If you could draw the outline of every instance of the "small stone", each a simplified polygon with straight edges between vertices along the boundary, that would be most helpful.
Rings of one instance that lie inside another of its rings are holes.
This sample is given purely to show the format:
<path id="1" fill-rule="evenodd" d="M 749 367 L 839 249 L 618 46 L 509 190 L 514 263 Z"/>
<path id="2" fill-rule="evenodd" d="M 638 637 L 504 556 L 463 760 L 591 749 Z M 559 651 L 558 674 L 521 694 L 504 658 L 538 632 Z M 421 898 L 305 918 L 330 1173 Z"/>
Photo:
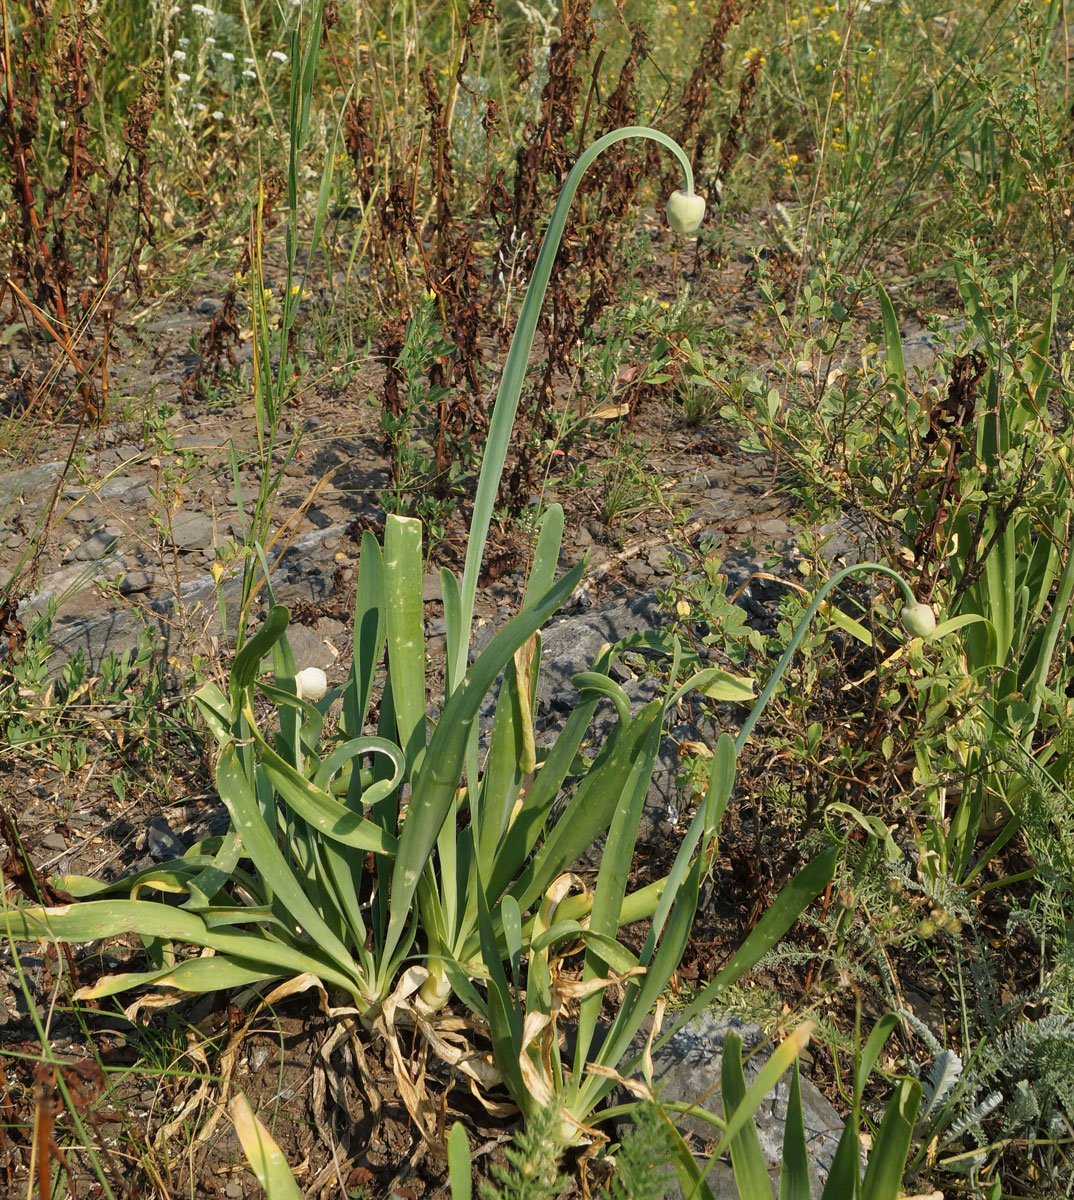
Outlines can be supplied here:
<path id="1" fill-rule="evenodd" d="M 322 419 L 314 415 L 307 418 L 303 425 L 304 430 L 311 432 L 320 428 L 323 424 Z"/>
<path id="2" fill-rule="evenodd" d="M 181 435 L 174 438 L 173 444 L 176 449 L 214 449 L 227 445 L 230 440 L 229 434 L 215 434 L 201 433 L 190 435 Z"/>
<path id="3" fill-rule="evenodd" d="M 151 591 L 160 578 L 160 572 L 151 568 L 147 569 L 138 569 L 125 573 L 119 581 L 119 590 L 122 595 L 129 595 Z"/>
<path id="4" fill-rule="evenodd" d="M 171 540 L 173 545 L 180 550 L 209 549 L 214 543 L 214 524 L 211 518 L 197 514 L 187 514 L 173 520 L 171 528 Z"/>
<path id="5" fill-rule="evenodd" d="M 296 663 L 300 668 L 315 667 L 325 670 L 332 668 L 336 658 L 327 644 L 331 639 L 341 637 L 345 631 L 344 625 L 336 619 L 321 617 L 317 622 L 315 627 L 293 624 L 288 628 L 287 634 Z"/>
<path id="6" fill-rule="evenodd" d="M 625 565 L 624 574 L 630 581 L 640 586 L 647 584 L 653 577 L 654 571 L 648 564 L 639 559 L 634 559 Z"/>
<path id="7" fill-rule="evenodd" d="M 65 515 L 65 519 L 70 522 L 76 524 L 81 524 L 99 520 L 102 515 L 100 509 L 95 506 L 80 504 L 69 510 Z"/>
<path id="8" fill-rule="evenodd" d="M 154 859 L 161 861 L 181 857 L 185 848 L 179 838 L 175 835 L 167 821 L 162 815 L 158 815 L 149 822 L 147 828 L 147 849 Z"/>
<path id="9" fill-rule="evenodd" d="M 424 603 L 434 602 L 438 602 L 442 600 L 441 581 L 439 574 L 435 572 L 430 572 L 423 577 L 422 584 L 422 598 Z"/>
<path id="10" fill-rule="evenodd" d="M 717 528 L 706 528 L 699 531 L 696 537 L 695 542 L 698 548 L 711 550 L 718 546 L 722 545 L 726 539 L 726 534 L 721 530 Z"/>
<path id="11" fill-rule="evenodd" d="M 218 311 L 219 305 L 216 301 L 210 298 L 204 298 L 197 303 L 196 311 L 201 315 L 212 316 Z"/>
<path id="12" fill-rule="evenodd" d="M 119 532 L 105 528 L 95 532 L 65 556 L 64 561 L 76 561 L 89 562 L 103 557 L 111 552 L 117 547 L 119 539 Z"/>
<path id="13" fill-rule="evenodd" d="M 67 843 L 63 836 L 55 832 L 45 835 L 41 840 L 41 845 L 48 849 L 56 851 L 63 851 L 67 849 Z"/>

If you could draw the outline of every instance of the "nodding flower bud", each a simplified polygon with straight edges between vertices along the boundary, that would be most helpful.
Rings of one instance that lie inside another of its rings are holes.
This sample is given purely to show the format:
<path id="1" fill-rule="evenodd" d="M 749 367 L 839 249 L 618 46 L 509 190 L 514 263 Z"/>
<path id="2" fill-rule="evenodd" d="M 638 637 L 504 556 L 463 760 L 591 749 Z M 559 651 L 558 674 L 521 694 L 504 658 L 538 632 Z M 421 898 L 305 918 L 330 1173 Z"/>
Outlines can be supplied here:
<path id="1" fill-rule="evenodd" d="M 314 667 L 309 667 L 298 672 L 295 677 L 295 681 L 298 697 L 305 700 L 314 702 L 320 700 L 325 694 L 327 690 L 327 679 L 324 671 Z"/>
<path id="2" fill-rule="evenodd" d="M 918 603 L 903 608 L 901 618 L 904 629 L 911 637 L 927 639 L 934 633 L 937 625 L 936 618 L 931 606 L 924 603 Z"/>
<path id="3" fill-rule="evenodd" d="M 672 230 L 681 236 L 688 237 L 695 236 L 703 220 L 706 206 L 705 198 L 692 192 L 676 190 L 671 196 L 667 204 L 666 212 L 668 223 Z"/>

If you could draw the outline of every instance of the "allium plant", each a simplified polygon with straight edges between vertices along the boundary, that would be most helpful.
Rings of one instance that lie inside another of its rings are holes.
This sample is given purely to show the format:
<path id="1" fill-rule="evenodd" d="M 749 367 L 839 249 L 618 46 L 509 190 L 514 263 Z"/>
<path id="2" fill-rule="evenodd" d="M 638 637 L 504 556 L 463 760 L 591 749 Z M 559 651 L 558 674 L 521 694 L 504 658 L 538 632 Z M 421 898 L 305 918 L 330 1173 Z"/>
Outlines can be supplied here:
<path id="1" fill-rule="evenodd" d="M 635 721 L 608 675 L 616 650 L 608 650 L 580 683 L 581 701 L 554 748 L 537 760 L 531 716 L 540 658 L 538 629 L 580 582 L 582 565 L 556 581 L 563 513 L 554 507 L 543 520 L 523 607 L 471 667 L 466 665 L 477 577 L 540 309 L 573 194 L 585 170 L 600 152 L 627 137 L 651 138 L 671 148 L 682 164 L 688 194 L 694 188 L 689 161 L 675 142 L 655 130 L 631 127 L 606 135 L 587 150 L 569 176 L 553 213 L 504 369 L 478 486 L 463 582 L 442 572 L 448 644 L 448 685 L 438 723 L 427 719 L 422 592 L 422 529 L 419 521 L 389 518 L 383 550 L 370 535 L 363 542 L 357 590 L 353 663 L 345 687 L 326 693 L 323 673 L 312 667 L 298 672 L 286 640 L 287 609 L 277 604 L 236 656 L 226 693 L 211 683 L 196 694 L 200 710 L 219 745 L 216 784 L 233 820 L 228 835 L 197 844 L 182 857 L 109 885 L 82 878 L 64 879 L 77 905 L 6 912 L 1 921 L 14 938 L 87 941 L 125 931 L 143 935 L 151 969 L 103 978 L 81 995 L 97 998 L 149 984 L 180 994 L 290 978 L 316 980 L 327 1004 L 345 998 L 344 1012 L 368 1027 L 379 1019 L 389 1036 L 392 1016 L 414 991 L 424 1013 L 436 1011 L 450 996 L 449 970 L 462 981 L 482 972 L 478 909 L 498 909 L 507 894 L 525 917 L 524 944 L 547 889 L 609 827 L 625 788 L 649 777 L 659 733 L 657 704 Z M 622 719 L 557 820 L 550 821 L 554 801 L 579 770 L 577 754 L 598 702 L 611 694 Z M 484 698 L 499 682 L 499 704 L 483 764 L 478 756 L 477 717 Z M 278 732 L 262 732 L 255 702 L 267 699 L 279 720 Z M 375 737 L 365 733 L 374 687 L 384 680 Z M 338 734 L 325 738 L 325 716 L 335 700 L 343 701 Z M 701 672 L 699 685 L 720 689 L 719 672 Z M 177 953 L 179 943 L 212 952 L 193 959 Z M 261 679 L 265 656 L 271 655 L 275 682 Z M 727 677 L 722 684 L 737 696 L 744 685 Z M 412 965 L 416 948 L 425 966 Z"/>
<path id="2" fill-rule="evenodd" d="M 352 665 L 344 686 L 324 693 L 319 671 L 298 671 L 286 639 L 287 609 L 273 603 L 262 626 L 235 657 L 227 691 L 208 683 L 195 698 L 219 749 L 215 781 L 232 820 L 228 834 L 194 845 L 184 856 L 110 885 L 78 877 L 61 881 L 78 904 L 6 911 L 0 924 L 15 939 L 88 941 L 129 931 L 142 935 L 151 969 L 103 978 L 79 994 L 96 999 L 147 984 L 177 995 L 276 982 L 272 997 L 315 986 L 340 1039 L 372 1026 L 389 1045 L 402 1095 L 427 1138 L 437 1141 L 436 1106 L 426 1103 L 399 1046 L 397 1028 L 410 1024 L 482 1092 L 502 1081 L 525 1110 L 555 1101 L 576 1133 L 608 1081 L 564 1074 L 551 1041 L 566 1000 L 584 994 L 579 1046 L 591 1045 L 600 993 L 614 980 L 632 981 L 623 1017 L 600 1050 L 601 1063 L 614 1066 L 680 961 L 734 777 L 735 749 L 725 737 L 716 751 L 712 785 L 668 878 L 628 895 L 629 868 L 666 709 L 693 687 L 721 700 L 750 697 L 751 683 L 710 667 L 636 713 L 609 673 L 621 645 L 608 648 L 576 682 L 580 700 L 552 748 L 538 753 L 532 724 L 541 652 L 539 629 L 581 581 L 582 563 L 557 580 L 563 510 L 552 507 L 542 522 L 522 607 L 471 666 L 467 661 L 478 573 L 542 301 L 572 198 L 584 171 L 603 150 L 628 137 L 650 138 L 670 148 L 683 166 L 686 196 L 694 193 L 689 161 L 675 142 L 655 130 L 634 126 L 605 135 L 586 151 L 568 176 L 550 221 L 505 365 L 477 490 L 463 579 L 442 571 L 448 664 L 446 692 L 436 722 L 427 717 L 420 521 L 389 517 L 382 548 L 370 534 L 363 539 L 357 586 Z M 727 971 L 740 974 L 779 938 L 832 875 L 835 852 L 830 850 L 790 884 Z M 437 1015 L 454 991 L 487 1024 L 497 1061 L 494 1069 L 470 1046 L 438 1032 Z M 578 754 L 600 701 L 611 700 L 619 719 L 592 762 Z M 594 893 L 580 892 L 570 866 L 603 836 L 608 840 Z M 620 926 L 653 915 L 652 933 L 639 957 L 617 941 Z M 580 993 L 560 969 L 566 942 L 587 948 Z M 480 756 L 477 720 L 484 698 L 500 684 L 489 744 Z M 517 986 L 524 958 L 529 981 L 524 1010 L 518 1008 L 506 976 Z M 263 732 L 257 701 L 268 701 L 280 728 Z M 325 717 L 337 699 L 342 709 L 335 735 L 325 736 Z M 679 224 L 687 230 L 703 208 L 694 196 Z M 672 677 L 678 679 L 681 650 L 671 642 Z M 274 683 L 261 678 L 267 655 L 272 657 Z M 178 947 L 192 945 L 211 953 L 189 958 Z M 370 705 L 379 685 L 379 716 Z M 658 634 L 641 640 L 661 649 Z"/>

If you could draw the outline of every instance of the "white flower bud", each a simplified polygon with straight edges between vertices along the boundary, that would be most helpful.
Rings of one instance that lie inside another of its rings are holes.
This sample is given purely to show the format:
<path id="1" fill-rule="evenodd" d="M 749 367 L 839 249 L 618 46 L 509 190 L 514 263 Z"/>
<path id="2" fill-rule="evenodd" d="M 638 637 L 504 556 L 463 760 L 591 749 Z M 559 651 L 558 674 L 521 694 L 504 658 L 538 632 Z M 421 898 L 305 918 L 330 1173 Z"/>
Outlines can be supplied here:
<path id="1" fill-rule="evenodd" d="M 298 672 L 295 677 L 298 698 L 313 702 L 320 700 L 325 694 L 327 690 L 327 678 L 323 670 L 313 667 L 308 667 Z"/>
<path id="2" fill-rule="evenodd" d="M 903 627 L 911 637 L 926 639 L 932 636 L 936 628 L 936 618 L 931 606 L 924 603 L 918 603 L 903 608 L 901 616 Z"/>
<path id="3" fill-rule="evenodd" d="M 681 236 L 688 237 L 695 236 L 703 220 L 706 205 L 704 197 L 692 192 L 678 191 L 673 192 L 667 204 L 666 212 L 668 223 L 672 230 Z"/>

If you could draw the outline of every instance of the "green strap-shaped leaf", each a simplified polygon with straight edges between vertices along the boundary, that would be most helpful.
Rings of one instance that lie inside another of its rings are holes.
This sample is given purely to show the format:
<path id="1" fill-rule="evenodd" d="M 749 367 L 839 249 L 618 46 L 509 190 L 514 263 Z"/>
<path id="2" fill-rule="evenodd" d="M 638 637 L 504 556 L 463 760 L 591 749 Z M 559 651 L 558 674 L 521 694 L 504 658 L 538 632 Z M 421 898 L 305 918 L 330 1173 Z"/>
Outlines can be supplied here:
<path id="1" fill-rule="evenodd" d="M 472 1163 L 469 1142 L 465 1127 L 457 1120 L 452 1126 L 448 1139 L 448 1157 L 451 1200 L 472 1200 Z"/>
<path id="2" fill-rule="evenodd" d="M 657 1046 L 662 1046 L 697 1015 L 714 1004 L 721 992 L 754 966 L 783 936 L 833 877 L 840 847 L 832 847 L 813 860 L 792 880 L 784 887 L 748 937 L 714 979 L 707 984 L 660 1038 Z"/>
<path id="3" fill-rule="evenodd" d="M 867 1081 L 873 1070 L 885 1043 L 900 1021 L 898 1014 L 888 1012 L 876 1022 L 862 1051 L 856 1067 L 854 1085 L 854 1104 L 860 1105 Z"/>
<path id="4" fill-rule="evenodd" d="M 212 901 L 232 877 L 241 856 L 241 840 L 235 830 L 230 828 L 214 860 L 187 883 L 189 897 L 182 907 L 194 909 L 208 908 Z"/>
<path id="5" fill-rule="evenodd" d="M 560 794 L 563 783 L 570 771 L 599 701 L 595 694 L 589 701 L 582 701 L 575 707 L 528 790 L 522 807 L 511 822 L 497 849 L 488 881 L 488 903 L 495 903 L 509 885 L 517 879 L 519 872 L 544 829 L 548 815 Z"/>
<path id="6" fill-rule="evenodd" d="M 782 1160 L 778 1196 L 778 1200 L 809 1200 L 811 1196 L 808 1163 L 807 1142 L 802 1105 L 799 1063 L 797 1059 L 794 1064 L 785 1125 Z"/>
<path id="7" fill-rule="evenodd" d="M 92 942 L 126 933 L 136 933 L 144 937 L 208 947 L 246 964 L 262 965 L 273 975 L 316 973 L 324 980 L 358 996 L 353 977 L 335 968 L 317 946 L 298 948 L 259 933 L 230 929 L 209 929 L 198 914 L 154 901 L 102 900 L 48 908 L 9 909 L 0 913 L 0 929 L 18 941 L 36 942 L 43 941 Z"/>
<path id="8" fill-rule="evenodd" d="M 888 377 L 899 402 L 904 404 L 906 397 L 906 372 L 902 340 L 894 307 L 885 290 L 880 286 L 879 295 L 883 323 Z"/>
<path id="9" fill-rule="evenodd" d="M 393 695 L 400 744 L 405 751 L 409 773 L 415 769 L 425 749 L 426 698 L 422 582 L 422 524 L 415 519 L 389 515 L 385 524 L 384 555 L 387 645 Z"/>
<path id="10" fill-rule="evenodd" d="M 607 754 L 601 756 L 582 781 L 573 799 L 533 859 L 510 890 L 523 912 L 530 908 L 553 880 L 576 861 L 610 825 L 636 763 L 661 713 L 660 701 L 652 701 L 627 726 L 616 731 Z"/>
<path id="11" fill-rule="evenodd" d="M 371 736 L 353 738 L 337 747 L 323 760 L 314 777 L 314 786 L 328 794 L 333 776 L 348 762 L 352 763 L 363 754 L 383 755 L 393 767 L 390 778 L 378 780 L 361 793 L 361 803 L 368 805 L 375 804 L 396 789 L 402 781 L 405 765 L 405 759 L 399 747 L 387 740 Z"/>
<path id="12" fill-rule="evenodd" d="M 194 700 L 201 715 L 210 731 L 221 746 L 235 734 L 232 725 L 234 714 L 232 702 L 215 683 L 209 682 L 202 686 L 194 695 Z"/>
<path id="13" fill-rule="evenodd" d="M 384 573 L 381 549 L 373 535 L 367 530 L 363 535 L 359 561 L 353 629 L 353 660 L 343 697 L 343 731 L 349 737 L 362 736 L 366 716 L 385 642 Z"/>
<path id="14" fill-rule="evenodd" d="M 228 1111 L 244 1154 L 259 1183 L 264 1190 L 267 1200 L 301 1200 L 302 1194 L 289 1169 L 283 1152 L 267 1130 L 253 1113 L 246 1098 L 241 1093 L 232 1100 Z"/>
<path id="15" fill-rule="evenodd" d="M 553 585 L 561 551 L 564 523 L 564 513 L 560 504 L 552 504 L 542 518 L 522 608 L 527 607 L 545 594 Z"/>
<path id="16" fill-rule="evenodd" d="M 230 675 L 230 690 L 233 697 L 246 691 L 260 672 L 262 661 L 286 630 L 289 620 L 289 611 L 285 606 L 275 605 L 270 610 L 258 632 L 248 640 L 236 656 Z"/>
<path id="17" fill-rule="evenodd" d="M 873 1141 L 861 1190 L 862 1200 L 896 1200 L 900 1192 L 907 1157 L 922 1093 L 920 1082 L 910 1079 L 901 1079 L 897 1085 L 894 1095 L 888 1105 L 880 1128 Z"/>
<path id="18" fill-rule="evenodd" d="M 451 694 L 457 685 L 454 675 L 460 661 L 464 664 L 466 660 L 466 652 L 459 653 L 459 644 L 463 638 L 469 639 L 469 629 L 463 629 L 462 624 L 460 591 L 458 578 L 446 566 L 441 571 L 441 587 L 444 612 L 446 651 L 447 655 L 447 695 Z"/>
<path id="19" fill-rule="evenodd" d="M 744 1122 L 730 1142 L 731 1161 L 740 1200 L 771 1200 L 771 1189 L 764 1157 L 754 1121 L 750 1119 Z M 746 1087 L 741 1058 L 741 1040 L 737 1034 L 729 1032 L 724 1036 L 721 1082 L 721 1089 L 725 1119 L 732 1118 L 745 1102 Z"/>
<path id="20" fill-rule="evenodd" d="M 666 1121 L 672 1145 L 672 1159 L 681 1192 L 688 1200 L 714 1200 L 713 1194 L 701 1169 L 679 1131 L 666 1113 L 662 1113 L 662 1117 Z"/>
<path id="21" fill-rule="evenodd" d="M 523 947 L 522 940 L 522 921 L 518 906 L 510 896 L 504 898 L 500 911 L 500 915 L 508 961 L 511 968 L 513 982 L 516 990 L 520 987 L 520 967 Z M 539 950 L 544 947 L 532 947 Z"/>
<path id="22" fill-rule="evenodd" d="M 98 999 L 150 984 L 196 994 L 229 990 L 278 977 L 280 973 L 261 966 L 214 954 L 214 956 L 184 959 L 176 965 L 153 971 L 133 972 L 103 976 L 92 985 L 79 991 L 79 999 Z"/>
<path id="23" fill-rule="evenodd" d="M 859 1117 L 857 1112 L 852 1112 L 844 1126 L 820 1200 L 851 1200 L 860 1194 L 861 1162 L 859 1128 Z"/>
<path id="24" fill-rule="evenodd" d="M 255 730 L 254 736 L 262 769 L 287 806 L 306 822 L 328 837 L 362 850 L 391 855 L 396 849 L 396 841 L 378 825 L 343 804 L 300 774 L 268 745 Z"/>
<path id="25" fill-rule="evenodd" d="M 636 979 L 631 981 L 611 1027 L 597 1054 L 597 1061 L 607 1066 L 618 1067 L 647 1014 L 651 1011 L 681 962 L 694 923 L 702 873 L 702 859 L 698 855 L 693 863 L 669 918 L 664 936 L 657 951 L 640 982 Z M 575 1116 L 586 1115 L 612 1087 L 611 1081 L 589 1076 L 580 1090 L 579 1109 Z M 635 1059 L 627 1068 L 628 1072 L 636 1069 L 639 1062 Z"/>
<path id="26" fill-rule="evenodd" d="M 814 1025 L 807 1023 L 797 1029 L 780 1043 L 762 1067 L 754 1081 L 731 1111 L 725 1102 L 725 1129 L 710 1159 L 709 1168 L 730 1148 L 734 1164 L 734 1145 L 742 1130 L 748 1125 L 753 1126 L 753 1115 L 808 1042 Z M 771 1197 L 771 1188 L 766 1175 L 764 1197 Z M 726 1046 L 728 1042 L 725 1038 L 724 1071 L 727 1066 Z M 728 1034 L 727 1038 L 738 1040 L 735 1034 Z M 738 1170 L 736 1162 L 736 1183 L 738 1179 Z"/>
<path id="27" fill-rule="evenodd" d="M 619 794 L 609 826 L 607 840 L 602 853 L 590 919 L 590 928 L 597 934 L 612 938 L 621 926 L 622 908 L 640 822 L 662 733 L 662 703 L 658 700 L 651 702 L 655 709 L 646 737 L 638 744 L 630 772 Z M 581 1000 L 577 1034 L 577 1053 L 580 1059 L 587 1057 L 603 1000 L 601 993 L 595 993 Z M 586 979 L 605 975 L 608 965 L 598 944 L 588 944 L 583 975 Z"/>
<path id="28" fill-rule="evenodd" d="M 483 962 L 488 973 L 486 1013 L 495 1061 L 509 1092 L 525 1113 L 533 1106 L 526 1103 L 528 1096 L 519 1064 L 519 1055 L 522 1049 L 523 1015 L 513 1002 L 502 959 L 496 940 L 479 873 L 477 874 L 477 899 L 479 932 Z"/>

